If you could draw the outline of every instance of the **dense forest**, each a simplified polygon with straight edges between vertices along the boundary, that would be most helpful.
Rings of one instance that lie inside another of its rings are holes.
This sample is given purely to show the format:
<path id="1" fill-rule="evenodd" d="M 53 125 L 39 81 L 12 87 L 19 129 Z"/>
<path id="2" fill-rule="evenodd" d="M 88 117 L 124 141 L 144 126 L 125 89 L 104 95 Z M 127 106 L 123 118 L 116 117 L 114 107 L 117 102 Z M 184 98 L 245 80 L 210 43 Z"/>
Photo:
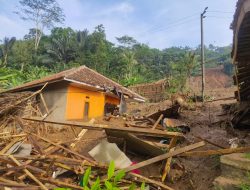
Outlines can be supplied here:
<path id="1" fill-rule="evenodd" d="M 36 27 L 29 30 L 23 39 L 9 38 L 4 38 L 0 43 L 0 88 L 5 89 L 55 73 L 74 67 L 85 65 L 118 82 L 126 86 L 140 83 L 149 82 L 164 78 L 168 78 L 174 81 L 176 88 L 183 88 L 187 79 L 193 75 L 200 75 L 200 46 L 195 48 L 187 47 L 170 47 L 163 50 L 151 48 L 146 44 L 141 43 L 132 37 L 125 35 L 117 38 L 117 43 L 113 43 L 106 39 L 105 27 L 101 24 L 95 27 L 94 32 L 89 32 L 88 29 L 79 30 L 75 30 L 71 28 L 53 27 L 50 22 L 50 34 L 44 34 L 42 28 Z M 232 67 L 230 61 L 231 46 L 218 47 L 211 44 L 205 47 L 205 53 L 206 67 L 215 67 L 219 65 L 224 65 L 225 71 L 229 76 L 232 72 Z M 38 1 L 27 0 L 29 1 L 20 1 L 21 6 L 27 9 L 36 9 L 25 2 L 33 3 Z M 56 13 L 54 21 L 60 23 L 63 19 L 62 10 L 58 7 L 60 11 Z M 46 3 L 54 3 L 53 6 L 57 5 L 55 0 L 39 0 Z M 28 15 L 24 12 L 30 19 L 33 15 Z M 49 10 L 47 6 L 44 10 Z M 43 5 L 48 6 L 48 4 Z"/>

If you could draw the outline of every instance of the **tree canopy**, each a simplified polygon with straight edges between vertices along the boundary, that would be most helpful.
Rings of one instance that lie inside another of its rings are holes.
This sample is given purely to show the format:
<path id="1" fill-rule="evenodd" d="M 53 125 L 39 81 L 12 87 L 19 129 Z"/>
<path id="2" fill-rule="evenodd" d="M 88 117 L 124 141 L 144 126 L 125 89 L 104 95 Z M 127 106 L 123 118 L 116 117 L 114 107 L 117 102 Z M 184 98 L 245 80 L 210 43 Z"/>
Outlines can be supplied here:
<path id="1" fill-rule="evenodd" d="M 85 65 L 118 82 L 126 86 L 141 83 L 155 81 L 164 78 L 168 78 L 175 86 L 179 90 L 183 90 L 188 79 L 193 75 L 200 75 L 200 47 L 193 48 L 189 47 L 170 47 L 162 50 L 150 47 L 147 45 L 139 42 L 133 37 L 126 35 L 116 37 L 118 46 L 106 39 L 105 27 L 101 24 L 95 27 L 92 33 L 87 29 L 75 30 L 69 27 L 55 27 L 55 23 L 62 23 L 64 19 L 63 11 L 59 6 L 55 0 L 19 0 L 20 6 L 17 12 L 24 20 L 30 20 L 34 22 L 34 28 L 31 28 L 23 38 L 18 40 L 14 37 L 10 38 L 5 38 L 0 44 L 0 70 L 1 74 L 0 83 L 0 88 L 9 88 L 50 74 L 81 65 Z M 233 71 L 230 59 L 231 46 L 219 47 L 211 44 L 205 47 L 205 53 L 206 67 L 215 67 L 219 65 L 224 65 L 225 72 L 230 75 Z M 44 28 L 50 29 L 50 34 L 43 34 Z"/>

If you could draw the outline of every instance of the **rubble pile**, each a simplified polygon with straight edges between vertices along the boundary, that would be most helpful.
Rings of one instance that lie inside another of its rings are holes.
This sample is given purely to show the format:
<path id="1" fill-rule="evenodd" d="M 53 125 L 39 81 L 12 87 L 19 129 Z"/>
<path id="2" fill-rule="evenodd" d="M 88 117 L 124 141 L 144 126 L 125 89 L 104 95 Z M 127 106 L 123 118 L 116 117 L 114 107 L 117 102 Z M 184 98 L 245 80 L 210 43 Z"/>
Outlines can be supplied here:
<path id="1" fill-rule="evenodd" d="M 214 144 L 204 139 L 190 143 L 185 142 L 185 134 L 191 130 L 188 125 L 178 120 L 178 117 L 180 105 L 175 104 L 171 107 L 140 117 L 131 115 L 121 116 L 114 116 L 110 115 L 104 118 L 103 122 L 92 119 L 88 122 L 64 121 L 55 121 L 47 120 L 46 116 L 39 111 L 38 100 L 37 96 L 40 96 L 41 90 L 33 92 L 5 94 L 1 94 L 0 102 L 2 102 L 0 110 L 1 121 L 0 134 L 0 187 L 6 187 L 10 189 L 47 189 L 65 188 L 74 189 L 85 189 L 97 187 L 107 189 L 115 186 L 121 189 L 128 189 L 137 187 L 155 189 L 173 189 L 169 183 L 168 178 L 169 173 L 173 164 L 172 161 L 173 157 L 207 156 L 250 151 L 250 147 L 244 147 L 229 149 L 222 148 L 214 150 L 194 150 L 202 147 L 208 144 Z M 142 174 L 140 169 L 162 161 L 160 172 L 158 177 L 154 177 Z M 134 154 L 144 156 L 144 160 L 136 162 L 130 158 L 131 151 Z M 113 120 L 123 121 L 119 124 Z M 46 102 L 42 102 L 44 105 L 46 108 Z"/>

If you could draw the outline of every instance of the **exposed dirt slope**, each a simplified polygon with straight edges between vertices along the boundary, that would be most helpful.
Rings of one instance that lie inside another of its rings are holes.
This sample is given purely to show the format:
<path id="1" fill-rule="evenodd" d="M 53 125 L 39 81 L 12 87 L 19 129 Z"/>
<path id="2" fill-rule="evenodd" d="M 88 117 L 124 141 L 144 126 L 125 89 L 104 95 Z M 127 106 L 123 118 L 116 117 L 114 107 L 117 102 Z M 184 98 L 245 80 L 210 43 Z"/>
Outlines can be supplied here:
<path id="1" fill-rule="evenodd" d="M 206 69 L 205 74 L 205 90 L 209 95 L 212 94 L 212 95 L 216 93 L 212 93 L 217 89 L 225 89 L 232 88 L 232 84 L 233 82 L 232 77 L 229 76 L 223 72 L 223 67 L 215 67 L 217 68 L 212 68 Z M 191 88 L 194 93 L 200 92 L 201 88 L 201 76 L 197 76 L 195 77 L 191 77 L 189 84 Z"/>

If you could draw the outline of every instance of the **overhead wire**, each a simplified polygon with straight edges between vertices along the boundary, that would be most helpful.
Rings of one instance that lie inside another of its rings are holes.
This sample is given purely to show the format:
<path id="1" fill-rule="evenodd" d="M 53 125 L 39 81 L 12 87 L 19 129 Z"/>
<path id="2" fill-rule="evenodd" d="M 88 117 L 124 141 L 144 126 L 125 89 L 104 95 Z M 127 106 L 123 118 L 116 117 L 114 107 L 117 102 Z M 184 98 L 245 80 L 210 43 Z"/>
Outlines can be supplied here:
<path id="1" fill-rule="evenodd" d="M 165 30 L 165 29 L 176 25 L 181 24 L 186 21 L 190 20 L 190 18 L 191 18 L 198 15 L 196 12 L 195 14 L 194 14 L 184 17 L 181 18 L 173 21 L 169 23 L 165 26 L 159 27 L 152 27 L 149 29 L 141 33 L 141 35 L 143 35 L 149 33 L 161 31 Z"/>
<path id="2" fill-rule="evenodd" d="M 166 31 L 164 32 L 174 29 L 179 29 L 179 26 L 195 21 L 199 21 L 197 17 L 201 15 L 197 13 L 184 17 L 181 18 L 173 21 L 169 23 L 165 26 L 159 27 L 152 27 L 149 29 L 139 34 L 136 35 L 139 36 L 143 36 L 148 34 L 157 33 L 162 31 Z M 207 15 L 206 17 L 210 18 L 227 19 L 233 19 L 230 17 L 219 16 L 222 14 L 230 14 L 234 12 L 226 11 L 212 10 L 210 11 L 206 11 L 209 13 L 219 13 L 216 15 Z"/>

